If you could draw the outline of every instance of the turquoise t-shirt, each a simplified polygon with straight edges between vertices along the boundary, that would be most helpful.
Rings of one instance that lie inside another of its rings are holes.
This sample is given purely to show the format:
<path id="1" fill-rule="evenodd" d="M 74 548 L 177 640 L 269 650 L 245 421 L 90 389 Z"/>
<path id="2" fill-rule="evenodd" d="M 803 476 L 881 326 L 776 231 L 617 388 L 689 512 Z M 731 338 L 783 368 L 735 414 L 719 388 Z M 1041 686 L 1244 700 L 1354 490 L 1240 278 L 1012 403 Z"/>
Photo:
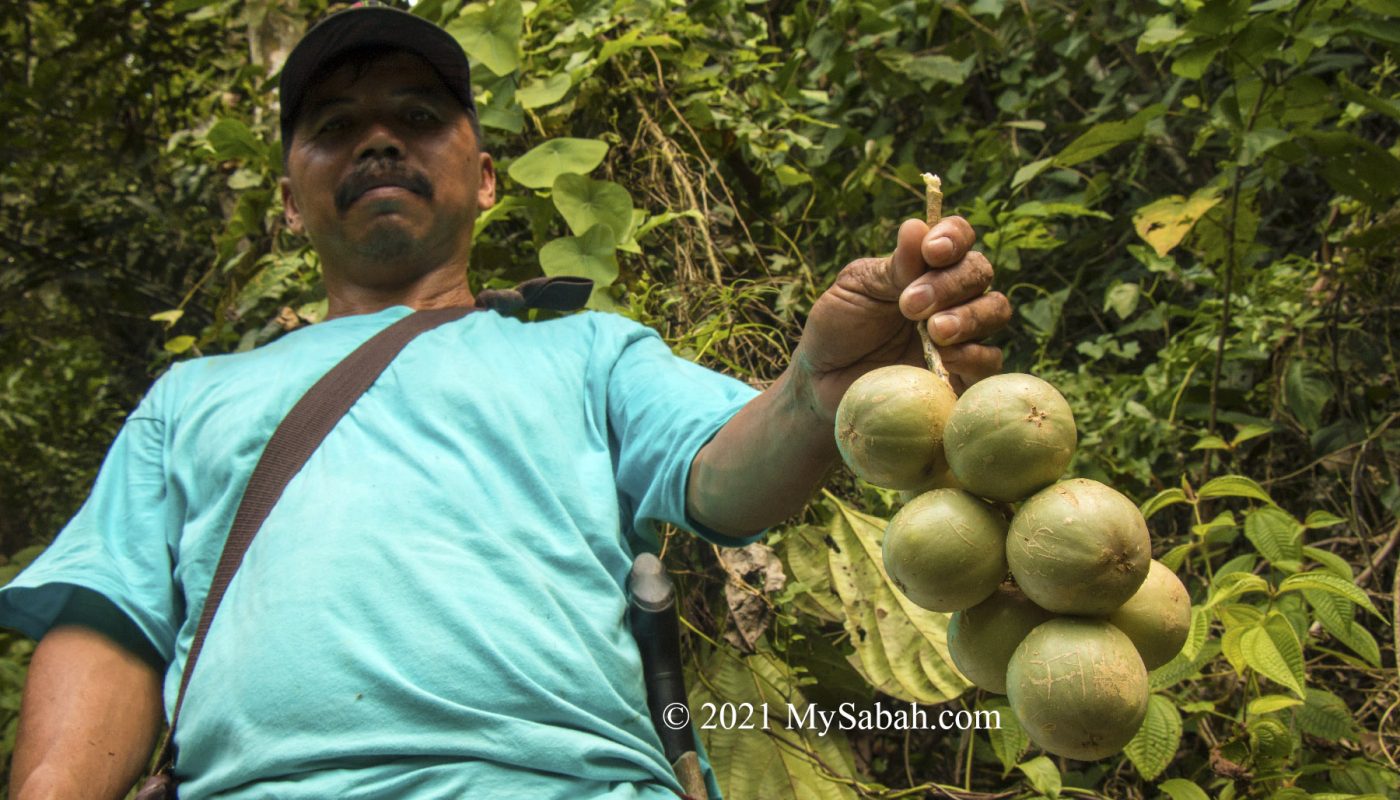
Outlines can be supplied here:
<path id="1" fill-rule="evenodd" d="M 639 653 L 626 622 L 625 580 L 633 552 L 652 545 L 657 521 L 698 529 L 685 514 L 687 468 L 698 450 L 756 391 L 674 356 L 654 332 L 620 317 L 593 313 L 528 324 L 485 311 L 424 333 L 407 347 L 334 429 L 289 486 L 252 544 L 216 616 L 186 696 L 177 736 L 181 798 L 598 798 L 673 798 L 678 788 L 647 715 Z M 244 487 L 271 432 L 304 391 L 351 350 L 410 310 L 396 307 L 305 327 L 253 352 L 185 361 L 158 380 L 116 438 L 86 504 L 45 552 L 0 592 L 0 623 L 41 637 L 77 585 L 103 594 L 133 620 L 168 663 L 164 700 L 170 712 L 204 596 Z M 742 542 L 698 530 L 722 545 Z"/>

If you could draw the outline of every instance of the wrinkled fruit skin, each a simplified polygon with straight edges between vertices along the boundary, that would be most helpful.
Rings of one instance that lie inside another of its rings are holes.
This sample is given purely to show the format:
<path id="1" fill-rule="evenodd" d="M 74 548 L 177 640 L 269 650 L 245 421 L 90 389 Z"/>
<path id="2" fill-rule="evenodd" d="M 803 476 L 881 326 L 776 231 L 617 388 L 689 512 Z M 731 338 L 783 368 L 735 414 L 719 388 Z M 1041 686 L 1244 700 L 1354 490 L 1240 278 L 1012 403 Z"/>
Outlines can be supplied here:
<path id="1" fill-rule="evenodd" d="M 1063 396 L 1050 383 L 1030 375 L 1014 373 L 987 377 L 968 388 L 958 400 L 946 425 L 944 446 L 948 463 L 959 482 L 974 495 L 1003 502 L 1019 502 L 1054 482 L 1064 473 L 1076 448 L 1077 434 L 1072 411 Z"/>
<path id="2" fill-rule="evenodd" d="M 1007 677 L 1009 704 L 1032 741 L 1052 754 L 1085 761 L 1101 759 L 1120 751 L 1136 733 L 1145 717 L 1149 694 L 1148 672 L 1129 638 L 1105 620 L 1061 617 L 1036 627 L 1017 648 L 1010 661 Z"/>
<path id="3" fill-rule="evenodd" d="M 919 496 L 901 508 L 887 526 L 882 547 L 884 566 L 891 580 L 911 601 L 926 609 L 945 612 L 962 610 L 978 604 L 993 593 L 1006 575 L 1005 547 L 1007 524 L 1003 516 L 990 505 L 963 491 L 955 489 L 937 489 Z"/>
<path id="4" fill-rule="evenodd" d="M 1126 634 L 1135 645 L 1149 670 L 1155 669 L 1173 659 L 1186 642 L 1191 627 L 1191 603 L 1187 590 L 1175 573 L 1159 561 L 1152 559 L 1147 577 L 1134 595 L 1108 617 L 1109 621 Z"/>
<path id="5" fill-rule="evenodd" d="M 1035 605 L 1013 583 L 1005 582 L 990 597 L 973 607 L 952 614 L 948 628 L 948 650 L 958 670 L 978 687 L 999 694 L 1005 694 L 1007 690 L 1006 678 L 1009 661 L 1017 647 L 1034 628 L 1054 617 L 1051 613 Z"/>
<path id="6" fill-rule="evenodd" d="M 944 427 L 957 398 L 946 382 L 925 369 L 904 365 L 893 365 L 870 371 L 851 384 L 838 406 L 835 429 L 838 448 L 845 463 L 862 479 L 881 487 L 899 490 L 918 489 L 929 485 L 948 468 L 943 451 Z"/>
<path id="7" fill-rule="evenodd" d="M 1018 586 L 1036 604 L 1055 613 L 1106 617 L 1128 600 L 1146 579 L 1152 554 L 1147 526 L 1135 503 L 1103 483 L 1087 479 L 1070 479 L 1038 492 L 1022 505 L 1011 522 L 1007 543 L 1007 561 Z"/>

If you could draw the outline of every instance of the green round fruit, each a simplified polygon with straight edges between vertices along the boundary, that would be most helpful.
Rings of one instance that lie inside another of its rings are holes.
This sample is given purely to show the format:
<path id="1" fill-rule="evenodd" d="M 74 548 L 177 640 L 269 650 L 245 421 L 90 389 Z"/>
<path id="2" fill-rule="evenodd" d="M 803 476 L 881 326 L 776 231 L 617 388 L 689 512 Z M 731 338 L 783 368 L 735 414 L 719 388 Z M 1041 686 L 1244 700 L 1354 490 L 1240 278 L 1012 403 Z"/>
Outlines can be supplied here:
<path id="1" fill-rule="evenodd" d="M 1035 605 L 1012 582 L 1005 582 L 988 598 L 975 606 L 952 614 L 948 628 L 948 650 L 957 669 L 978 687 L 994 693 L 1005 694 L 1007 690 L 1006 675 L 1011 656 L 1030 631 L 1054 617 L 1051 613 Z"/>
<path id="2" fill-rule="evenodd" d="M 1152 559 L 1147 577 L 1137 591 L 1120 607 L 1109 616 L 1108 620 L 1127 635 L 1137 648 L 1148 670 L 1155 669 L 1173 659 L 1185 644 L 1191 627 L 1191 602 L 1187 590 L 1175 573 L 1159 561 Z"/>
<path id="3" fill-rule="evenodd" d="M 919 496 L 905 505 L 894 515 L 886 529 L 882 549 L 885 571 L 898 588 L 914 603 L 929 610 L 945 612 L 969 608 L 990 596 L 1006 576 L 1005 542 L 1007 523 L 1003 516 L 989 504 L 963 491 L 955 489 L 937 489 Z"/>
<path id="4" fill-rule="evenodd" d="M 1075 450 L 1077 435 L 1072 411 L 1063 396 L 1052 385 L 1032 375 L 1011 373 L 993 376 L 973 384 L 959 398 L 946 424 L 944 446 L 947 460 L 958 481 L 971 493 L 1000 502 L 1018 502 L 1054 482 L 1064 473 Z"/>
<path id="5" fill-rule="evenodd" d="M 870 371 L 853 382 L 842 398 L 837 410 L 835 431 L 838 447 L 844 461 L 860 478 L 881 487 L 902 490 L 925 487 L 948 469 L 943 450 L 944 427 L 957 398 L 947 383 L 926 369 L 904 365 L 893 365 Z"/>
<path id="6" fill-rule="evenodd" d="M 1025 502 L 1012 519 L 1007 541 L 1007 561 L 1018 585 L 1033 602 L 1055 613 L 1104 617 L 1116 610 L 1134 594 L 1147 576 L 1151 557 L 1149 533 L 1142 515 L 1132 501 L 1106 485 L 1089 479 L 1070 479 L 1040 491 Z"/>
<path id="7" fill-rule="evenodd" d="M 1149 695 L 1148 672 L 1129 638 L 1107 621 L 1062 616 L 1042 624 L 1025 637 L 1011 658 L 1007 671 L 1008 703 L 1031 740 L 1050 753 L 1084 761 L 1097 760 L 1116 753 L 1133 738 L 1145 717 Z"/>

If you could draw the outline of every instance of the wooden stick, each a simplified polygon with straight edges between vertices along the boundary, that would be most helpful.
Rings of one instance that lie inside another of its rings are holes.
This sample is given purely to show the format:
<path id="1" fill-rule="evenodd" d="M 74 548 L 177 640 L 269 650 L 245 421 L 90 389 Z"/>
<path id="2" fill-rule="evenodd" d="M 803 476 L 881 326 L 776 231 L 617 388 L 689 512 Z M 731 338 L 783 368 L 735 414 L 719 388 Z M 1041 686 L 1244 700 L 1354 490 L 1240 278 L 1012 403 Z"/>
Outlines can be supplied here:
<path id="1" fill-rule="evenodd" d="M 952 387 L 950 375 L 946 369 L 928 332 L 928 324 L 926 320 L 917 322 L 917 329 L 919 334 L 926 363 L 929 369 Z M 941 190 L 941 178 L 930 173 L 922 173 L 926 188 L 926 220 L 930 228 L 941 220 L 943 194 Z"/>

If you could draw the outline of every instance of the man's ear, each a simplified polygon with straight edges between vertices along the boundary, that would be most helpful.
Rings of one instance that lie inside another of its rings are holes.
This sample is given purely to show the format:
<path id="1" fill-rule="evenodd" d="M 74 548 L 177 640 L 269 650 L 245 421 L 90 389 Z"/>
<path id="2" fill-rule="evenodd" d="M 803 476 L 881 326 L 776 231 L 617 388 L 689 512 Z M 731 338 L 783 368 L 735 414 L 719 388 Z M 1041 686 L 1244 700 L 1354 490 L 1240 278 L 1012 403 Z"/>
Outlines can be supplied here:
<path id="1" fill-rule="evenodd" d="M 496 174 L 493 161 L 489 153 L 481 152 L 479 156 L 480 160 L 480 183 L 478 189 L 478 210 L 483 211 L 492 207 L 496 200 Z"/>
<path id="2" fill-rule="evenodd" d="M 305 234 L 301 215 L 291 188 L 290 178 L 284 176 L 278 181 L 284 206 L 284 218 L 288 229 L 293 233 L 299 235 Z"/>

